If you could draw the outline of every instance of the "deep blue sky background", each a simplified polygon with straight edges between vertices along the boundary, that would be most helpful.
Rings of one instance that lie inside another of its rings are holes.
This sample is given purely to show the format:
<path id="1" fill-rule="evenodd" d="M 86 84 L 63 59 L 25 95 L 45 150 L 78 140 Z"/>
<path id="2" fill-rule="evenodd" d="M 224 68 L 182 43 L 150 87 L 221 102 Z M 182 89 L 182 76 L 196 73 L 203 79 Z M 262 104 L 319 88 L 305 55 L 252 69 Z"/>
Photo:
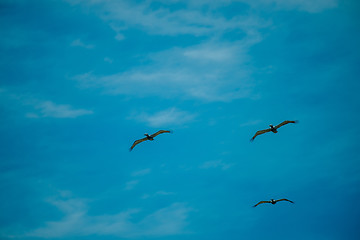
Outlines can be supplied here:
<path id="1" fill-rule="evenodd" d="M 360 238 L 360 187 L 359 124 L 360 22 L 358 1 L 322 0 L 239 0 L 235 1 L 179 0 L 140 1 L 112 0 L 51 0 L 21 1 L 0 0 L 0 239 L 183 239 L 210 240 L 214 239 L 353 240 Z M 248 142 L 255 132 L 284 120 L 299 120 L 299 124 L 284 126 L 277 135 L 270 133 Z M 128 151 L 133 141 L 160 129 L 172 129 L 174 134 L 159 135 L 154 142 L 145 142 Z M 257 201 L 284 197 L 293 200 L 295 204 L 284 202 L 252 208 Z"/>

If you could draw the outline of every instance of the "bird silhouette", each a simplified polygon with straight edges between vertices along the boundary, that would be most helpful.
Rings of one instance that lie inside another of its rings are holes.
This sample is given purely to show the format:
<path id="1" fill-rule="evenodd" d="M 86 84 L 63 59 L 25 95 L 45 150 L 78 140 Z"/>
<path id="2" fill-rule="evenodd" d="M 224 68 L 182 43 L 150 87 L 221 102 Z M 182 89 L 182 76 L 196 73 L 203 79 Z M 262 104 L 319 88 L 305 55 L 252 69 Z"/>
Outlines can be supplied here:
<path id="1" fill-rule="evenodd" d="M 268 203 L 275 204 L 280 201 L 287 201 L 293 203 L 294 203 L 293 201 L 283 198 L 284 199 L 280 199 L 276 200 L 272 199 L 269 201 L 262 201 L 258 202 L 258 203 L 252 207 L 255 207 L 259 205 L 264 203 Z"/>
<path id="2" fill-rule="evenodd" d="M 254 136 L 249 140 L 252 141 L 257 137 L 257 136 L 271 131 L 271 132 L 276 133 L 278 132 L 277 129 L 280 128 L 280 127 L 290 123 L 298 123 L 297 119 L 296 121 L 292 121 L 286 120 L 279 124 L 275 126 L 274 126 L 270 124 L 270 128 L 264 130 L 260 130 L 256 132 Z"/>
<path id="3" fill-rule="evenodd" d="M 135 141 L 134 142 L 130 148 L 130 150 L 131 152 L 133 148 L 138 144 L 144 141 L 151 140 L 149 141 L 153 141 L 156 136 L 163 133 L 171 133 L 171 131 L 165 130 L 159 130 L 159 131 L 155 133 L 150 135 L 146 133 L 144 135 L 147 137 L 140 139 L 139 139 Z"/>

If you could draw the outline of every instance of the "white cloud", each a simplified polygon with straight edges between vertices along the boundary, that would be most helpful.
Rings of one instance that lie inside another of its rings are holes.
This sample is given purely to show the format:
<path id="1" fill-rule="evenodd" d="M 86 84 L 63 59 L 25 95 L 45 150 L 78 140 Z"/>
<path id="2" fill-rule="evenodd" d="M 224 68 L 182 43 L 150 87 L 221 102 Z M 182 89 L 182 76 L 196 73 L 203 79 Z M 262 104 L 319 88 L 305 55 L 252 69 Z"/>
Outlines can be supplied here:
<path id="1" fill-rule="evenodd" d="M 113 61 L 111 58 L 107 57 L 106 58 L 105 56 L 104 61 L 110 63 L 110 65 Z"/>
<path id="2" fill-rule="evenodd" d="M 174 203 L 167 207 L 159 209 L 147 215 L 140 217 L 140 220 L 132 220 L 133 216 L 141 214 L 141 209 L 129 209 L 113 215 L 108 215 L 92 216 L 88 214 L 88 207 L 85 200 L 79 199 L 74 199 L 60 200 L 57 199 L 48 201 L 64 213 L 64 217 L 57 221 L 53 221 L 45 222 L 44 226 L 29 232 L 24 236 L 28 237 L 51 238 L 89 236 L 93 235 L 106 236 L 114 236 L 122 238 L 143 237 L 157 237 L 175 235 L 187 233 L 185 230 L 189 213 L 192 209 L 181 203 Z"/>
<path id="3" fill-rule="evenodd" d="M 324 10 L 333 8 L 338 6 L 338 0 L 224 0 L 220 1 L 206 0 L 171 0 L 172 3 L 178 2 L 187 3 L 188 6 L 193 7 L 198 7 L 207 6 L 213 9 L 215 9 L 220 6 L 230 5 L 235 2 L 241 2 L 249 5 L 254 8 L 259 8 L 264 9 L 265 7 L 270 10 L 290 10 L 294 9 L 308 12 L 313 13 L 320 12 Z M 158 0 L 165 3 L 170 1 L 164 0 Z"/>
<path id="4" fill-rule="evenodd" d="M 189 8 L 180 8 L 176 10 L 168 8 L 168 3 L 164 4 L 157 8 L 154 8 L 153 1 L 145 1 L 141 3 L 135 3 L 131 1 L 119 1 L 115 0 L 103 1 L 76 0 L 78 1 L 67 0 L 72 4 L 80 4 L 89 9 L 91 9 L 99 15 L 105 21 L 109 23 L 116 33 L 121 35 L 119 41 L 123 39 L 119 29 L 125 29 L 128 27 L 138 27 L 151 34 L 169 35 L 190 34 L 198 36 L 221 33 L 228 30 L 241 29 L 246 31 L 250 28 L 263 24 L 260 20 L 255 17 L 251 16 L 236 17 L 229 19 L 210 12 L 202 12 L 201 9 Z"/>
<path id="5" fill-rule="evenodd" d="M 253 70 L 249 67 L 250 58 L 248 52 L 251 47 L 262 40 L 259 30 L 270 25 L 269 21 L 263 20 L 254 15 L 236 16 L 229 19 L 211 7 L 207 12 L 201 7 L 194 7 L 202 4 L 213 5 L 215 1 L 203 1 L 199 4 L 191 1 L 185 3 L 192 7 L 174 9 L 170 7 L 169 2 L 165 1 L 155 7 L 152 1 L 144 1 L 140 3 L 135 3 L 131 1 L 102 1 L 94 0 L 90 1 L 76 0 L 69 3 L 82 5 L 98 14 L 123 40 L 127 28 L 139 28 L 149 34 L 167 35 L 176 36 L 182 34 L 208 37 L 205 41 L 200 44 L 182 48 L 174 48 L 148 55 L 149 66 L 142 65 L 125 71 L 103 76 L 87 73 L 74 77 L 81 82 L 81 86 L 101 88 L 108 94 L 130 95 L 138 97 L 155 96 L 170 98 L 176 97 L 198 99 L 206 101 L 230 101 L 237 99 L 251 97 L 252 82 L 250 77 Z M 237 42 L 222 42 L 222 35 L 233 31 L 241 33 Z"/>
<path id="6" fill-rule="evenodd" d="M 284 10 L 289 10 L 294 9 L 307 12 L 314 13 L 320 12 L 324 10 L 333 8 L 337 7 L 338 3 L 338 0 L 254 0 L 256 1 L 244 0 L 247 2 L 251 5 L 258 7 L 260 5 L 275 6 L 275 9 Z"/>
<path id="7" fill-rule="evenodd" d="M 240 41 L 228 43 L 213 41 L 208 42 L 195 46 L 184 48 L 176 48 L 149 55 L 150 64 L 147 66 L 142 66 L 128 71 L 106 76 L 96 76 L 91 73 L 82 74 L 74 77 L 80 84 L 83 88 L 90 87 L 103 89 L 103 93 L 117 95 L 127 95 L 139 97 L 154 96 L 165 98 L 171 98 L 178 97 L 188 99 L 197 99 L 205 101 L 231 101 L 236 99 L 253 97 L 252 89 L 255 82 L 251 79 L 251 74 L 253 70 L 249 65 L 250 58 L 247 53 L 250 47 L 260 41 L 261 37 L 256 33 Z"/>
<path id="8" fill-rule="evenodd" d="M 130 119 L 134 119 L 140 122 L 143 122 L 147 124 L 152 127 L 160 127 L 178 125 L 183 125 L 194 120 L 195 116 L 194 114 L 191 114 L 185 111 L 178 110 L 177 108 L 171 108 L 166 110 L 150 114 L 146 113 L 137 114 L 130 117 Z"/>
<path id="9" fill-rule="evenodd" d="M 129 181 L 125 183 L 125 187 L 123 188 L 126 190 L 132 190 L 139 182 L 139 180 L 131 180 L 133 181 Z"/>
<path id="10" fill-rule="evenodd" d="M 94 0 L 90 1 L 78 0 L 70 4 L 80 4 L 98 14 L 119 36 L 119 40 L 123 39 L 127 28 L 137 28 L 149 34 L 168 35 L 175 36 L 183 34 L 208 37 L 205 41 L 200 44 L 182 48 L 174 48 L 148 55 L 149 66 L 142 65 L 125 71 L 103 76 L 89 73 L 76 76 L 83 87 L 91 87 L 102 88 L 105 94 L 127 95 L 139 97 L 154 96 L 165 98 L 171 98 L 178 97 L 188 99 L 199 99 L 205 101 L 222 101 L 226 102 L 243 98 L 255 98 L 259 96 L 251 91 L 256 83 L 252 77 L 251 58 L 248 53 L 251 47 L 263 40 L 259 30 L 271 25 L 270 21 L 261 19 L 249 11 L 245 15 L 228 18 L 216 9 L 224 5 L 230 6 L 235 1 L 247 4 L 254 8 L 262 10 L 287 10 L 294 9 L 311 12 L 317 12 L 337 6 L 337 0 L 315 0 L 311 1 L 295 0 L 226 0 L 222 1 L 198 0 L 181 1 L 184 7 L 172 8 L 170 4 L 178 1 L 155 1 L 144 1 L 140 3 L 129 1 L 118 1 L 112 0 L 106 1 Z M 237 42 L 223 42 L 224 33 L 241 32 L 241 36 Z"/>
<path id="11" fill-rule="evenodd" d="M 93 111 L 88 110 L 84 109 L 74 109 L 72 106 L 68 105 L 64 105 L 56 104 L 51 101 L 44 101 L 36 104 L 37 105 L 33 106 L 41 112 L 39 113 L 41 117 L 64 118 L 74 118 L 85 115 L 93 114 Z M 31 118 L 31 113 L 26 116 L 30 116 Z"/>
<path id="12" fill-rule="evenodd" d="M 224 162 L 221 160 L 213 160 L 215 161 L 210 161 L 204 162 L 201 166 L 200 164 L 200 168 L 204 169 L 215 168 L 221 168 L 223 170 L 229 169 L 229 168 L 234 165 L 233 164 L 229 164 Z"/>
<path id="13" fill-rule="evenodd" d="M 42 101 L 35 98 L 31 95 L 20 94 L 14 93 L 11 91 L 4 89 L 1 97 L 5 98 L 5 99 L 9 100 L 17 105 L 21 105 L 25 107 L 30 106 L 32 110 L 26 113 L 24 117 L 31 118 L 41 118 L 45 117 L 56 118 L 75 118 L 86 115 L 93 114 L 93 111 L 85 109 L 76 109 L 70 105 L 58 104 L 51 101 Z"/>
<path id="14" fill-rule="evenodd" d="M 94 48 L 94 45 L 90 44 L 86 44 L 81 41 L 80 39 L 78 39 L 74 40 L 71 44 L 71 46 L 77 47 L 81 47 L 85 48 L 90 49 Z"/>
<path id="15" fill-rule="evenodd" d="M 173 192 L 162 191 L 158 191 L 153 194 L 144 194 L 142 197 L 142 199 L 147 199 L 152 197 L 163 196 L 167 196 L 176 194 Z"/>
<path id="16" fill-rule="evenodd" d="M 240 124 L 240 127 L 246 127 L 256 125 L 262 122 L 261 120 L 249 120 L 251 121 L 247 121 Z"/>
<path id="17" fill-rule="evenodd" d="M 135 176 L 143 176 L 149 174 L 151 171 L 151 169 L 147 168 L 148 169 L 144 169 L 137 171 L 134 172 L 130 175 Z"/>

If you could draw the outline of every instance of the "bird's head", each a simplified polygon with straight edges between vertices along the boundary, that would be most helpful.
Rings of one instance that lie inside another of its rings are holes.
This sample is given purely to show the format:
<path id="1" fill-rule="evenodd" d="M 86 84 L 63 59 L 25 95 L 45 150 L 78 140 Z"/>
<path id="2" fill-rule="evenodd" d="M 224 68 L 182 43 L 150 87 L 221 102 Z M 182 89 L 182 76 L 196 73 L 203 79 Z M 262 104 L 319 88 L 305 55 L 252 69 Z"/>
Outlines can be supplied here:
<path id="1" fill-rule="evenodd" d="M 147 133 L 143 134 L 148 137 L 149 137 L 149 134 Z"/>
<path id="2" fill-rule="evenodd" d="M 275 127 L 271 124 L 269 125 L 270 127 L 271 128 Z"/>

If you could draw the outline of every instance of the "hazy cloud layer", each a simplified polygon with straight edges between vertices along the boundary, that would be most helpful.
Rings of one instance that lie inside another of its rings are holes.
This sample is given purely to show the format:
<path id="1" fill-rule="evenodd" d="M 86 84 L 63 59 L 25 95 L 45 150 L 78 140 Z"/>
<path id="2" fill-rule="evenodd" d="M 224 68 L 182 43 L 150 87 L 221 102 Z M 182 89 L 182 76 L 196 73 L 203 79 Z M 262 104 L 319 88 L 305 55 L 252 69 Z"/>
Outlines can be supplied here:
<path id="1" fill-rule="evenodd" d="M 200 164 L 200 168 L 205 169 L 215 168 L 219 168 L 223 170 L 229 169 L 230 167 L 234 165 L 234 164 L 225 163 L 223 160 L 213 160 L 215 161 L 210 161 L 204 162 L 201 166 Z"/>
<path id="2" fill-rule="evenodd" d="M 144 169 L 133 172 L 131 175 L 135 177 L 139 176 L 143 176 L 149 174 L 151 171 L 151 169 L 149 168 L 145 169 Z"/>
<path id="3" fill-rule="evenodd" d="M 156 96 L 164 98 L 177 97 L 188 99 L 196 99 L 206 101 L 230 101 L 234 99 L 253 97 L 252 90 L 254 83 L 251 79 L 251 75 L 252 69 L 247 65 L 250 60 L 248 53 L 250 47 L 260 41 L 261 37 L 256 34 L 240 41 L 230 43 L 210 42 L 185 48 L 175 48 L 148 55 L 150 62 L 149 66 L 144 66 L 120 73 L 104 76 L 98 76 L 91 73 L 82 74 L 74 77 L 80 84 L 81 88 L 98 88 L 103 89 L 103 93 L 115 95 L 128 95 L 136 97 Z"/>
<path id="4" fill-rule="evenodd" d="M 177 194 L 173 192 L 162 191 L 158 191 L 152 194 L 145 194 L 140 198 L 145 199 L 161 196 L 166 196 L 173 195 Z"/>
<path id="5" fill-rule="evenodd" d="M 64 213 L 64 217 L 58 221 L 50 221 L 45 223 L 44 226 L 29 232 L 25 235 L 28 237 L 50 238 L 88 236 L 91 235 L 115 236 L 123 238 L 140 237 L 158 237 L 172 235 L 182 234 L 186 233 L 185 228 L 187 224 L 187 219 L 191 209 L 182 203 L 174 203 L 169 206 L 159 209 L 147 215 L 136 221 L 132 220 L 134 216 L 141 213 L 141 209 L 131 209 L 112 215 L 90 216 L 88 213 L 88 207 L 86 201 L 79 199 L 71 199 L 63 200 L 53 199 L 48 202 Z"/>
<path id="6" fill-rule="evenodd" d="M 168 127 L 175 126 L 180 126 L 192 121 L 195 119 L 195 114 L 192 114 L 185 111 L 182 111 L 176 108 L 172 108 L 153 113 L 144 113 L 134 114 L 130 117 L 128 118 L 133 119 L 134 119 L 140 122 L 144 122 L 145 123 L 151 127 L 155 127 L 168 126 Z"/>
<path id="7" fill-rule="evenodd" d="M 125 183 L 125 187 L 123 188 L 126 190 L 132 190 L 139 182 L 139 180 L 131 180 L 133 181 L 129 181 Z"/>
<path id="8" fill-rule="evenodd" d="M 35 105 L 35 109 L 37 109 L 40 111 L 38 116 L 43 117 L 64 118 L 74 118 L 85 115 L 93 114 L 93 112 L 89 110 L 83 109 L 75 109 L 71 106 L 70 105 L 66 105 L 56 104 L 50 101 L 43 101 L 45 102 L 40 102 Z"/>
<path id="9" fill-rule="evenodd" d="M 82 47 L 87 49 L 91 49 L 94 48 L 94 45 L 90 44 L 85 44 L 82 40 L 78 39 L 74 40 L 71 44 L 71 46 L 76 47 Z"/>
<path id="10" fill-rule="evenodd" d="M 55 118 L 76 118 L 81 116 L 93 114 L 93 110 L 81 109 L 77 109 L 70 105 L 66 104 L 58 104 L 48 100 L 39 100 L 34 97 L 30 95 L 26 95 L 13 93 L 5 89 L 0 93 L 0 97 L 1 97 L 13 103 L 17 106 L 22 106 L 24 111 L 30 107 L 32 110 L 24 115 L 28 118 L 40 118 L 44 117 Z"/>
<path id="11" fill-rule="evenodd" d="M 262 23 L 256 17 L 250 16 L 235 17 L 231 19 L 227 19 L 210 12 L 203 12 L 198 9 L 182 9 L 172 10 L 168 7 L 169 2 L 162 2 L 164 3 L 155 9 L 153 4 L 157 1 L 146 1 L 135 4 L 130 1 L 92 1 L 74 0 L 76 1 L 68 1 L 73 4 L 81 4 L 85 7 L 93 10 L 105 21 L 109 23 L 116 32 L 116 39 L 121 40 L 125 37 L 121 34 L 121 30 L 130 27 L 139 27 L 151 34 L 168 35 L 189 34 L 197 36 L 206 35 L 212 35 L 216 33 L 221 33 L 226 30 L 241 29 L 246 31 Z"/>

